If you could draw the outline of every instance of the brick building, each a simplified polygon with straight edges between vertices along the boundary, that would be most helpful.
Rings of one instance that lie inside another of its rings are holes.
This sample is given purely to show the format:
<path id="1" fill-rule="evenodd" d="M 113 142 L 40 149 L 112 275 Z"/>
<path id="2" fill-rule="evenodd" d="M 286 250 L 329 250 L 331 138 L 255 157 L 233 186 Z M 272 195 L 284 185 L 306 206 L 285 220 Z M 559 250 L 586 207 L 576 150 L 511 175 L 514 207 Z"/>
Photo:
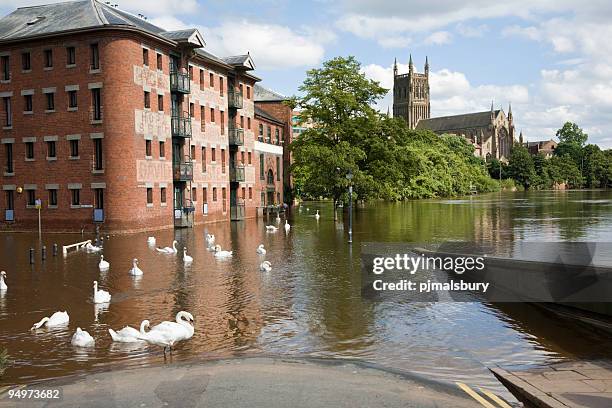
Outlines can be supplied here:
<path id="1" fill-rule="evenodd" d="M 263 205 L 255 190 L 262 187 L 258 152 L 278 149 L 274 142 L 257 140 L 254 95 L 254 85 L 260 80 L 250 72 L 256 68 L 250 54 L 220 58 L 205 50 L 205 42 L 198 30 L 165 31 L 141 18 L 94 0 L 20 8 L 0 20 L 0 161 L 0 189 L 0 228 L 7 230 L 33 229 L 37 221 L 36 200 L 42 200 L 43 228 L 57 230 L 91 229 L 99 222 L 106 231 L 132 231 L 171 227 L 185 227 L 204 222 L 238 220 L 256 215 L 256 207 Z M 273 169 L 274 175 L 284 172 L 281 165 Z"/>

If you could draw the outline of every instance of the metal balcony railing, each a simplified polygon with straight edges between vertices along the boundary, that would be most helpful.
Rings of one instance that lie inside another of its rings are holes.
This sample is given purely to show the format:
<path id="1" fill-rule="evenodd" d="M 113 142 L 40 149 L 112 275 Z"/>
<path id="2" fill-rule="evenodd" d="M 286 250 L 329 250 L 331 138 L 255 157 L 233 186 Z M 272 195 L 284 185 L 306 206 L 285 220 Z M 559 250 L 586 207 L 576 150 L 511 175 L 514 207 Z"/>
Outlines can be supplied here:
<path id="1" fill-rule="evenodd" d="M 170 71 L 170 85 L 171 91 L 182 93 L 190 93 L 190 79 L 189 74 L 177 71 Z"/>
<path id="2" fill-rule="evenodd" d="M 235 203 L 230 205 L 230 218 L 232 221 L 243 220 L 245 217 L 245 204 L 242 202 L 238 203 Z"/>
<path id="3" fill-rule="evenodd" d="M 228 93 L 228 104 L 229 108 L 242 109 L 243 107 L 243 96 L 242 92 L 234 90 L 230 90 Z"/>
<path id="4" fill-rule="evenodd" d="M 188 161 L 173 164 L 173 180 L 178 181 L 193 181 L 193 164 L 190 160 Z"/>
<path id="5" fill-rule="evenodd" d="M 244 182 L 245 180 L 245 170 L 244 166 L 240 165 L 236 165 L 238 166 L 230 166 L 230 182 Z"/>
<path id="6" fill-rule="evenodd" d="M 229 145 L 232 146 L 240 146 L 244 145 L 244 129 L 237 127 L 230 127 L 229 130 Z"/>
<path id="7" fill-rule="evenodd" d="M 189 115 L 173 115 L 171 119 L 172 137 L 190 138 L 192 135 L 191 119 Z"/>

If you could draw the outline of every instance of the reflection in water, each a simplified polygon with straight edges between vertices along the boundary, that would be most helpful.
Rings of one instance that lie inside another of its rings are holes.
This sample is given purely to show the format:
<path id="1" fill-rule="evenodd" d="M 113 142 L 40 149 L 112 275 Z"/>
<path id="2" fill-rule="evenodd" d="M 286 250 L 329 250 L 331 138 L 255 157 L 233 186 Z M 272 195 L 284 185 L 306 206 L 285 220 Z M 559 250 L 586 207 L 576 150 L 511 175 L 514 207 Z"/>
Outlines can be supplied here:
<path id="1" fill-rule="evenodd" d="M 501 193 L 459 200 L 425 201 L 358 206 L 354 219 L 354 246 L 347 246 L 342 215 L 335 224 L 329 204 L 306 203 L 290 216 L 291 232 L 266 233 L 265 226 L 274 222 L 273 218 L 209 225 L 189 230 L 156 232 L 157 243 L 178 242 L 179 255 L 162 254 L 146 243 L 148 234 L 110 237 L 104 241 L 104 256 L 112 266 L 105 272 L 98 271 L 99 254 L 72 253 L 65 257 L 49 257 L 45 263 L 28 264 L 28 247 L 39 247 L 35 234 L 0 234 L 0 268 L 7 270 L 8 291 L 0 296 L 0 344 L 7 347 L 14 364 L 0 382 L 10 384 L 87 372 L 100 367 L 141 366 L 164 363 L 160 349 L 142 344 L 113 344 L 108 328 L 138 327 L 145 318 L 153 325 L 171 319 L 183 309 L 195 316 L 195 333 L 192 339 L 177 345 L 174 360 L 187 360 L 199 355 L 218 356 L 263 352 L 275 354 L 355 357 L 449 381 L 461 380 L 502 391 L 485 367 L 493 365 L 535 365 L 574 357 L 609 358 L 612 354 L 610 339 L 575 326 L 528 305 L 492 305 L 481 303 L 412 303 L 400 296 L 384 302 L 373 302 L 360 296 L 360 242 L 416 242 L 471 241 L 488 243 L 497 254 L 510 254 L 518 241 L 612 241 L 612 195 L 606 192 L 583 192 Z M 71 318 L 69 327 L 31 332 L 31 324 L 58 310 L 67 310 Z M 95 349 L 78 351 L 70 345 L 70 338 L 78 325 L 97 339 Z M 109 305 L 92 305 L 91 282 L 97 279 L 113 296 Z M 235 251 L 233 258 L 218 260 L 207 248 L 205 237 L 210 232 L 224 249 Z M 67 244 L 82 240 L 81 235 L 46 234 L 44 245 Z M 139 258 L 143 276 L 129 275 L 133 257 Z M 190 266 L 183 265 L 182 247 L 186 246 L 194 259 Z M 259 271 L 262 259 L 271 261 L 272 272 Z M 268 251 L 264 258 L 255 251 L 262 242 Z M 315 219 L 316 208 L 320 210 L 321 219 Z"/>

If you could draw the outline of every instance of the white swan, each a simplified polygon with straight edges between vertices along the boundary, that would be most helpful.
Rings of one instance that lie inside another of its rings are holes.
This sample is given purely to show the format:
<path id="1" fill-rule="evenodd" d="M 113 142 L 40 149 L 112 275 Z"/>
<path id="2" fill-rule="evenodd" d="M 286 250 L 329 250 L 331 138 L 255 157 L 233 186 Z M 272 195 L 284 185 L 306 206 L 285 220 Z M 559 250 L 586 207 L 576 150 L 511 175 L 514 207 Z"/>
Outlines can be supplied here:
<path id="1" fill-rule="evenodd" d="M 126 326 L 117 332 L 112 329 L 108 330 L 110 334 L 113 341 L 116 342 L 130 343 L 135 342 L 141 342 L 144 340 L 138 337 L 146 335 L 145 328 L 149 326 L 149 320 L 142 320 L 139 331 L 129 326 Z"/>
<path id="2" fill-rule="evenodd" d="M 316 212 L 315 216 L 316 220 L 319 220 L 320 218 L 319 210 L 316 210 Z"/>
<path id="3" fill-rule="evenodd" d="M 5 282 L 6 272 L 4 271 L 0 271 L 0 293 L 1 291 L 5 291 L 9 288 L 8 287 Z"/>
<path id="4" fill-rule="evenodd" d="M 193 257 L 188 255 L 186 247 L 185 247 L 183 251 L 183 257 L 184 263 L 188 264 L 192 262 L 193 262 Z"/>
<path id="5" fill-rule="evenodd" d="M 41 328 L 43 325 L 49 328 L 50 327 L 64 325 L 69 323 L 69 316 L 66 311 L 62 312 L 57 311 L 50 317 L 44 317 L 38 322 L 33 325 L 32 330 Z"/>
<path id="6" fill-rule="evenodd" d="M 86 248 L 87 252 L 98 252 L 102 250 L 102 247 L 93 245 L 89 242 L 85 245 L 85 250 Z"/>
<path id="7" fill-rule="evenodd" d="M 212 234 L 208 234 L 207 233 L 206 238 L 207 245 L 209 248 L 214 246 L 215 242 L 215 236 Z"/>
<path id="8" fill-rule="evenodd" d="M 177 242 L 175 239 L 172 244 L 172 247 L 156 248 L 158 252 L 160 252 L 170 254 L 175 254 L 178 252 L 176 246 Z"/>
<path id="9" fill-rule="evenodd" d="M 100 257 L 99 268 L 100 270 L 104 270 L 109 269 L 110 265 L 108 261 L 104 260 L 104 256 L 102 254 Z"/>
<path id="10" fill-rule="evenodd" d="M 156 238 L 153 236 L 149 236 L 147 239 L 147 243 L 150 245 L 154 246 L 156 243 Z"/>
<path id="11" fill-rule="evenodd" d="M 133 267 L 129 270 L 129 274 L 135 276 L 139 276 L 143 275 L 143 271 L 138 267 L 138 259 L 134 258 L 133 261 Z"/>
<path id="12" fill-rule="evenodd" d="M 94 303 L 98 304 L 102 303 L 106 303 L 110 302 L 111 298 L 111 297 L 110 293 L 104 290 L 98 290 L 98 282 L 94 281 L 93 285 L 94 293 Z"/>
<path id="13" fill-rule="evenodd" d="M 277 232 L 278 230 L 279 229 L 275 226 L 271 225 L 267 225 L 266 227 L 266 231 L 269 232 Z"/>
<path id="14" fill-rule="evenodd" d="M 276 220 L 277 224 L 279 224 L 281 222 L 280 213 L 277 213 L 277 216 L 275 220 Z"/>
<path id="15" fill-rule="evenodd" d="M 73 336 L 71 342 L 72 346 L 83 347 L 92 347 L 95 345 L 95 341 L 91 335 L 86 331 L 83 330 L 79 327 L 77 327 L 76 331 Z"/>
<path id="16" fill-rule="evenodd" d="M 291 227 L 287 220 L 285 220 L 285 224 L 284 227 L 286 232 L 289 232 Z"/>
<path id="17" fill-rule="evenodd" d="M 267 251 L 266 250 L 264 247 L 264 244 L 260 244 L 256 250 L 257 254 L 264 255 L 265 255 Z"/>
<path id="18" fill-rule="evenodd" d="M 151 328 L 149 332 L 140 335 L 137 337 L 144 340 L 149 343 L 164 347 L 164 356 L 167 348 L 172 352 L 172 346 L 179 341 L 188 339 L 192 337 L 194 333 L 193 321 L 193 317 L 189 312 L 181 311 L 176 314 L 176 322 L 165 321 Z"/>
<path id="19" fill-rule="evenodd" d="M 265 261 L 260 264 L 260 269 L 261 271 L 270 272 L 272 268 L 271 269 L 271 264 L 269 261 Z"/>
<path id="20" fill-rule="evenodd" d="M 221 246 L 220 245 L 216 245 L 215 248 L 215 257 L 220 258 L 232 257 L 233 255 L 233 251 L 222 250 Z"/>

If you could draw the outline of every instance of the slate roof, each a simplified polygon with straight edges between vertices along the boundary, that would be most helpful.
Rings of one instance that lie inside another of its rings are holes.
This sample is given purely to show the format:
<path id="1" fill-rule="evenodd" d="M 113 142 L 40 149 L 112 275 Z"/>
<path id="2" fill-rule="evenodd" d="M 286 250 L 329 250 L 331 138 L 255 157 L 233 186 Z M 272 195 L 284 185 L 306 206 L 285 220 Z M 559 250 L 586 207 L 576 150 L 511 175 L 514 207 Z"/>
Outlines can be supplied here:
<path id="1" fill-rule="evenodd" d="M 285 125 L 282 121 L 271 115 L 259 107 L 255 105 L 255 107 L 254 111 L 255 115 L 260 116 L 270 121 L 278 123 L 280 125 Z"/>
<path id="2" fill-rule="evenodd" d="M 419 120 L 416 127 L 418 129 L 429 129 L 435 132 L 440 132 L 470 128 L 487 127 L 491 122 L 491 111 L 483 111 L 485 112 L 480 112 L 465 114 L 432 118 Z M 500 110 L 495 110 L 494 114 L 496 118 L 499 114 Z"/>
<path id="3" fill-rule="evenodd" d="M 259 85 L 254 85 L 254 102 L 281 102 L 287 100 L 288 98 L 276 92 Z"/>

